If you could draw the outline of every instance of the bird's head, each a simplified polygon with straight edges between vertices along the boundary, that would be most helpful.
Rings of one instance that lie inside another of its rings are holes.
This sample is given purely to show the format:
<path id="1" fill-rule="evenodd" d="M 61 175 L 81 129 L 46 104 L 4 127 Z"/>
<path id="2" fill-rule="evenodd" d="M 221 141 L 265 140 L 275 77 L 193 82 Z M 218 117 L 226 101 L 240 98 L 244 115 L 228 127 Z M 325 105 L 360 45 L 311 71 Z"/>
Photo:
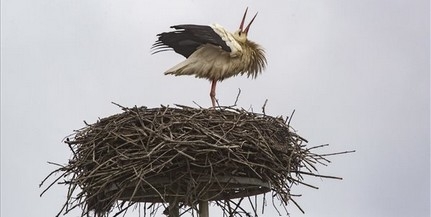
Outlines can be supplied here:
<path id="1" fill-rule="evenodd" d="M 256 13 L 248 25 L 247 25 L 244 30 L 244 24 L 248 9 L 247 7 L 246 9 L 241 22 L 240 25 L 239 29 L 236 31 L 234 35 L 237 40 L 244 43 L 247 39 L 247 35 L 250 27 L 256 17 L 258 13 Z"/>

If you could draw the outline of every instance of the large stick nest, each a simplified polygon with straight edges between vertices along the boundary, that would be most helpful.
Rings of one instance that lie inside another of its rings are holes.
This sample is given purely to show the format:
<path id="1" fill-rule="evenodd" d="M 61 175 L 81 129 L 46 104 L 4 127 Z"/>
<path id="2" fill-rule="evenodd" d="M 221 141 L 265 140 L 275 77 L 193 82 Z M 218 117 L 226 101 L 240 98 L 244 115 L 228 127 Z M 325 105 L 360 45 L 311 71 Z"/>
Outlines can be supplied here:
<path id="1" fill-rule="evenodd" d="M 321 155 L 312 153 L 313 148 L 305 147 L 306 140 L 300 136 L 291 128 L 286 120 L 230 107 L 221 107 L 217 109 L 200 109 L 181 106 L 175 108 L 163 107 L 157 108 L 136 107 L 132 108 L 121 107 L 124 112 L 104 118 L 77 131 L 65 140 L 73 152 L 73 156 L 67 165 L 63 165 L 52 173 L 61 172 L 61 176 L 56 179 L 44 192 L 61 179 L 66 180 L 60 183 L 69 186 L 67 200 L 60 212 L 65 214 L 78 206 L 83 206 L 82 217 L 92 211 L 99 215 L 106 215 L 117 204 L 121 213 L 135 203 L 142 202 L 153 204 L 158 203 L 179 203 L 192 208 L 198 201 L 205 200 L 214 201 L 223 208 L 221 201 L 230 201 L 234 198 L 240 198 L 267 192 L 272 190 L 272 197 L 280 200 L 285 204 L 292 200 L 290 189 L 294 184 L 302 184 L 313 187 L 303 181 L 303 175 L 323 176 L 317 175 L 316 164 L 330 162 Z M 224 208 L 224 211 L 233 210 Z"/>

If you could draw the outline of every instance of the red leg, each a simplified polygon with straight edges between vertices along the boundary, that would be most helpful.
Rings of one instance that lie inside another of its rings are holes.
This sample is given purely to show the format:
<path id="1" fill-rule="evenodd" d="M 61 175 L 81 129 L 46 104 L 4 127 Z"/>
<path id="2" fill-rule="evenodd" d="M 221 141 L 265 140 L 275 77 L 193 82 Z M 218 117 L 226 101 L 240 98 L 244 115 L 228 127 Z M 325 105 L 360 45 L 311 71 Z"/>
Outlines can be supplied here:
<path id="1" fill-rule="evenodd" d="M 215 95 L 216 85 L 217 81 L 215 80 L 213 80 L 211 86 L 210 96 L 212 103 L 213 108 L 217 107 L 216 106 L 216 97 L 215 99 L 216 93 Z"/>

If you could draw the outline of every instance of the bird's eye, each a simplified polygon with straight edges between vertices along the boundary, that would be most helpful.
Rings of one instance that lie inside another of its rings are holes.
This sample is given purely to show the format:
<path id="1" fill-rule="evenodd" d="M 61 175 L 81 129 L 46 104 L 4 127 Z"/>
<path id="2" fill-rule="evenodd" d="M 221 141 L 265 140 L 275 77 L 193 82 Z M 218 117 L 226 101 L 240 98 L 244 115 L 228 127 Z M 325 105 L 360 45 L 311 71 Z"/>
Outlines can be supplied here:
<path id="1" fill-rule="evenodd" d="M 242 32 L 240 30 L 239 35 L 240 37 L 242 33 Z"/>

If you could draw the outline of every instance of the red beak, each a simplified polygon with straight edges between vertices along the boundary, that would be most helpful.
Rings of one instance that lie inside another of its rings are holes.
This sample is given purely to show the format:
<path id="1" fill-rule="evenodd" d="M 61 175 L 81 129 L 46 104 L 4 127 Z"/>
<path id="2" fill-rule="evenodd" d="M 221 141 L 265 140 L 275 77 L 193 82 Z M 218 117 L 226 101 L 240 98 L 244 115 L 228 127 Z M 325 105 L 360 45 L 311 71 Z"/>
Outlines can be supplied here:
<path id="1" fill-rule="evenodd" d="M 255 19 L 258 13 L 255 14 L 255 15 L 245 29 L 243 29 L 244 24 L 248 9 L 248 7 L 247 7 L 243 16 L 239 29 L 243 32 L 248 33 L 249 29 L 251 25 Z"/>

